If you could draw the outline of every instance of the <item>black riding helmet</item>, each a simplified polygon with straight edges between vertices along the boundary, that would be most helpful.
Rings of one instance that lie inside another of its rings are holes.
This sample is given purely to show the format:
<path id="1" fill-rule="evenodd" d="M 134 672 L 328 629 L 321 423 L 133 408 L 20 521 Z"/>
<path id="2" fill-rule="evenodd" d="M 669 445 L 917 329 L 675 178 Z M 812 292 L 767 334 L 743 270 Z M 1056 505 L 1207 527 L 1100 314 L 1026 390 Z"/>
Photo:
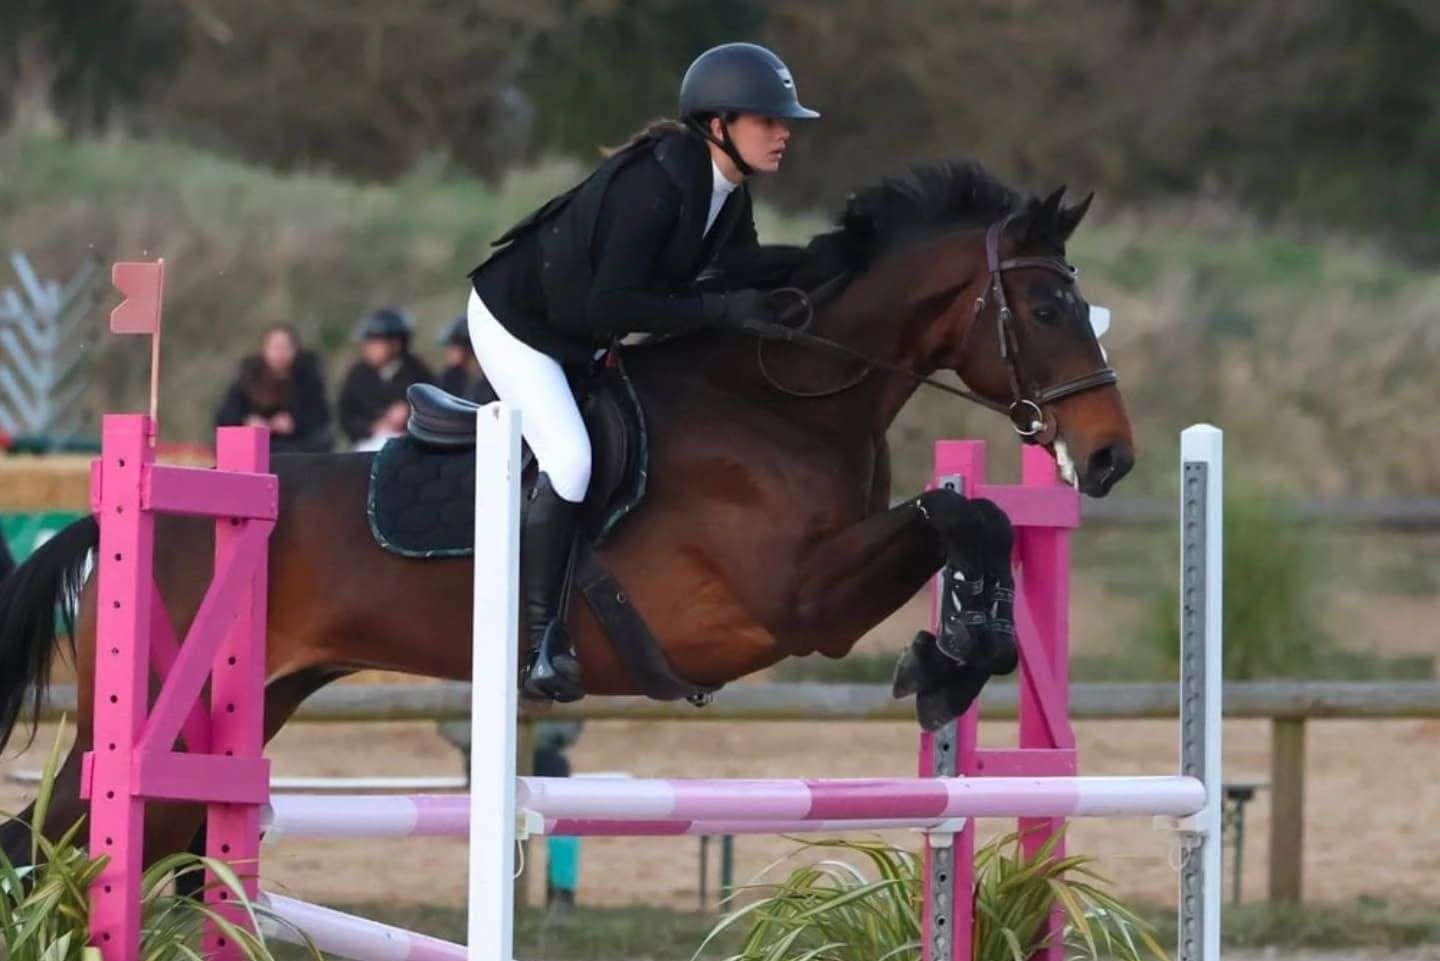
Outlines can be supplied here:
<path id="1" fill-rule="evenodd" d="M 413 331 L 413 325 L 404 311 L 396 307 L 383 307 L 368 314 L 362 318 L 356 333 L 356 340 L 362 340 L 374 338 L 399 340 L 403 345 L 408 345 Z"/>
<path id="2" fill-rule="evenodd" d="M 820 114 L 801 105 L 798 99 L 793 78 L 783 61 L 767 48 L 752 43 L 729 43 L 712 48 L 699 56 L 687 70 L 681 84 L 679 105 L 681 118 L 702 136 L 725 150 L 743 174 L 748 175 L 754 171 L 741 157 L 729 137 L 728 127 L 724 128 L 723 139 L 716 139 L 708 129 L 708 117 L 733 113 L 751 113 L 769 117 L 791 119 L 816 119 Z"/>
<path id="3" fill-rule="evenodd" d="M 471 343 L 468 326 L 468 317 L 465 313 L 455 318 L 442 337 L 440 343 L 444 346 L 453 346 L 470 349 Z"/>

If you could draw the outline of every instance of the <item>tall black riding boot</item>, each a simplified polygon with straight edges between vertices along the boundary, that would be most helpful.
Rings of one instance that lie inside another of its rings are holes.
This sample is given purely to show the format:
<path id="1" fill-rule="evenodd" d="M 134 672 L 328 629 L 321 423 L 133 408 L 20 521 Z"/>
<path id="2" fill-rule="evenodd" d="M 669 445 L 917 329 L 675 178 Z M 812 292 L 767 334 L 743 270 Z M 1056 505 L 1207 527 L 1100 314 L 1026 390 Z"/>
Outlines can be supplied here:
<path id="1" fill-rule="evenodd" d="M 564 500 L 554 490 L 547 474 L 540 473 L 530 501 L 526 504 L 521 534 L 521 573 L 530 659 L 524 682 L 526 695 L 560 701 L 572 701 L 584 696 L 579 662 L 564 624 L 571 556 L 580 505 Z"/>

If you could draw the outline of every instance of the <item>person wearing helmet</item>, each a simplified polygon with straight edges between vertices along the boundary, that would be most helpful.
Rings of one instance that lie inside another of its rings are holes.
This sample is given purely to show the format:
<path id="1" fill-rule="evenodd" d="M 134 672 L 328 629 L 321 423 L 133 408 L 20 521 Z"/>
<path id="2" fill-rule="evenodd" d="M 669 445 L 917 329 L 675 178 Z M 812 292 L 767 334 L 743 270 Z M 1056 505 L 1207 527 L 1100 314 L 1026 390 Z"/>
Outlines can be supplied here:
<path id="1" fill-rule="evenodd" d="M 361 344 L 361 354 L 344 378 L 338 404 L 340 423 L 355 450 L 377 449 L 386 439 L 404 432 L 409 409 L 405 391 L 414 383 L 434 383 L 434 378 L 428 367 L 408 350 L 414 328 L 407 315 L 396 307 L 383 307 L 363 317 L 356 335 Z"/>
<path id="2" fill-rule="evenodd" d="M 441 389 L 454 396 L 467 400 L 483 403 L 493 399 L 472 347 L 468 329 L 468 317 L 462 314 L 453 321 L 440 342 L 444 353 L 444 364 L 438 384 Z"/>
<path id="3" fill-rule="evenodd" d="M 589 365 L 599 350 L 630 333 L 679 333 L 716 325 L 764 337 L 777 317 L 760 289 L 699 290 L 696 278 L 710 266 L 740 277 L 778 281 L 800 262 L 800 249 L 758 244 L 747 178 L 780 169 L 794 121 L 820 116 L 800 104 L 791 72 L 773 52 L 752 43 L 729 43 L 704 52 L 688 68 L 679 91 L 680 120 L 655 122 L 611 154 L 580 184 L 537 209 L 494 242 L 499 249 L 472 272 L 467 317 L 473 347 L 496 396 L 522 410 L 522 430 L 541 471 L 522 520 L 521 571 L 530 655 L 525 685 L 529 695 L 570 701 L 583 695 L 579 666 L 559 610 L 579 509 L 589 486 L 591 445 L 564 368 Z"/>

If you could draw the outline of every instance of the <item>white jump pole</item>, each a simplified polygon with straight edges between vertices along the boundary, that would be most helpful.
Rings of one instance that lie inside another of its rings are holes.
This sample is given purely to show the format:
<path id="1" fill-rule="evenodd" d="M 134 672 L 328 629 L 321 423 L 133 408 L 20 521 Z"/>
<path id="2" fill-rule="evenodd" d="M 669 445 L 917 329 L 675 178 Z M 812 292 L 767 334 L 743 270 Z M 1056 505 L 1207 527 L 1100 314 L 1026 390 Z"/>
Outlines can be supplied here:
<path id="1" fill-rule="evenodd" d="M 467 961 L 467 952 L 464 946 L 266 891 L 261 896 L 260 928 L 266 939 L 304 946 L 306 936 L 323 953 L 340 957 L 368 961 Z"/>
<path id="2" fill-rule="evenodd" d="M 471 961 L 509 961 L 513 959 L 513 901 L 518 651 L 519 553 L 521 451 L 520 411 L 496 402 L 478 410 L 476 443 L 470 791 L 469 818 L 468 948 Z"/>

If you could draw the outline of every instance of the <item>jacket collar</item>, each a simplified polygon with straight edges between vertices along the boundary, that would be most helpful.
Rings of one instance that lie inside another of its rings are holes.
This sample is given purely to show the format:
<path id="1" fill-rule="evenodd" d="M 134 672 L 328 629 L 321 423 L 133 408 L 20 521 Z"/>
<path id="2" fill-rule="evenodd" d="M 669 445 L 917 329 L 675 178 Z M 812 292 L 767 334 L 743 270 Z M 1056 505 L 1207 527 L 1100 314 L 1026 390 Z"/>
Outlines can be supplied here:
<path id="1" fill-rule="evenodd" d="M 713 177 L 708 147 L 697 137 L 687 133 L 677 133 L 663 137 L 655 148 L 656 159 L 680 189 L 682 198 L 681 219 L 682 236 L 700 242 L 713 186 Z"/>

